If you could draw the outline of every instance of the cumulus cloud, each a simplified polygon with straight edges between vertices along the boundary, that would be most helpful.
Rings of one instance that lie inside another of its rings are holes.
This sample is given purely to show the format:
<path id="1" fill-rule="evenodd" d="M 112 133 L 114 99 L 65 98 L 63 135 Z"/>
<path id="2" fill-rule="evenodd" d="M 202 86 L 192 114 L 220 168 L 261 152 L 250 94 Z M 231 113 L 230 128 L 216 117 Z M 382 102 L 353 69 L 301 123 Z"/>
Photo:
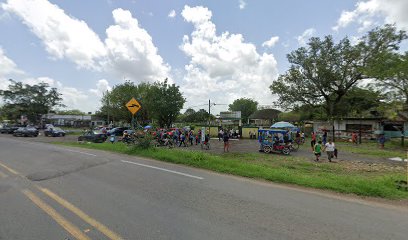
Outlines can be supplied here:
<path id="1" fill-rule="evenodd" d="M 302 34 L 303 35 L 301 35 L 296 38 L 300 46 L 305 46 L 308 40 L 315 34 L 316 34 L 316 30 L 313 28 L 308 28 L 310 29 L 306 29 Z"/>
<path id="2" fill-rule="evenodd" d="M 200 6 L 195 7 L 185 6 L 181 14 L 186 21 L 194 25 L 194 29 L 190 36 L 184 36 L 183 41 L 180 47 L 186 56 L 190 58 L 190 62 L 185 67 L 186 74 L 181 87 L 189 102 L 192 103 L 210 98 L 219 103 L 230 103 L 237 98 L 248 97 L 258 100 L 260 103 L 265 102 L 269 103 L 272 102 L 272 96 L 268 87 L 277 76 L 277 62 L 272 54 L 258 53 L 255 45 L 250 43 L 245 42 L 244 37 L 240 34 L 231 34 L 227 32 L 216 35 L 216 25 L 211 21 L 212 13 L 208 8 Z"/>
<path id="3" fill-rule="evenodd" d="M 69 16 L 60 8 L 56 5 L 52 4 L 46 0 L 9 0 L 1 5 L 4 10 L 15 14 L 21 18 L 24 24 L 28 26 L 35 35 L 42 40 L 47 52 L 53 57 L 57 59 L 61 59 L 65 58 L 69 59 L 81 67 L 88 68 L 93 68 L 97 67 L 96 58 L 103 57 L 106 53 L 103 43 L 99 38 L 88 26 L 85 22 Z"/>
<path id="4" fill-rule="evenodd" d="M 241 10 L 245 8 L 246 6 L 246 2 L 243 0 L 239 0 L 239 7 Z"/>
<path id="5" fill-rule="evenodd" d="M 151 36 L 144 29 L 140 27 L 136 18 L 133 18 L 130 12 L 122 9 L 116 9 L 112 12 L 114 21 L 114 25 L 109 26 L 106 31 L 107 37 L 103 42 L 99 37 L 85 22 L 68 15 L 62 9 L 46 0 L 9 0 L 1 5 L 5 11 L 16 14 L 43 43 L 47 52 L 55 59 L 68 59 L 81 67 L 103 72 L 114 75 L 117 78 L 125 77 L 137 82 L 162 80 L 169 76 L 170 67 L 162 59 L 153 43 Z"/>
<path id="6" fill-rule="evenodd" d="M 111 90 L 112 89 L 109 84 L 109 83 L 106 79 L 102 79 L 98 81 L 96 85 L 96 89 L 90 89 L 90 92 L 95 95 L 99 97 L 102 97 L 104 93 Z"/>
<path id="7" fill-rule="evenodd" d="M 170 11 L 168 15 L 169 18 L 173 18 L 176 17 L 176 12 L 174 9 Z"/>
<path id="8" fill-rule="evenodd" d="M 264 47 L 272 48 L 279 40 L 279 36 L 273 36 L 275 37 L 271 37 L 271 39 L 267 41 L 266 41 L 261 45 Z"/>
<path id="9" fill-rule="evenodd" d="M 112 14 L 114 19 L 115 25 L 111 25 L 106 31 L 107 38 L 106 38 L 105 42 L 107 53 L 107 57 L 104 63 L 105 69 L 111 70 L 120 76 L 124 76 L 138 82 L 147 81 L 154 81 L 163 80 L 167 77 L 169 77 L 170 68 L 169 64 L 165 64 L 157 49 L 154 45 L 151 37 L 146 30 L 140 27 L 136 18 L 133 18 L 130 12 L 119 8 L 114 10 Z"/>
<path id="10" fill-rule="evenodd" d="M 360 1 L 356 3 L 354 10 L 350 11 L 343 11 L 340 16 L 338 20 L 336 25 L 332 29 L 335 31 L 348 26 L 353 23 L 356 23 L 359 27 L 358 31 L 365 31 L 370 28 L 375 24 L 377 24 L 378 18 L 382 18 L 382 23 L 396 23 L 399 28 L 406 30 L 408 30 L 408 15 L 406 14 L 408 11 L 408 1 L 404 0 L 395 0 L 391 1 L 387 0 L 368 0 L 366 1 Z"/>
<path id="11" fill-rule="evenodd" d="M 24 72 L 18 68 L 15 62 L 6 56 L 1 46 L 0 47 L 0 89 L 6 89 L 9 83 L 8 79 L 13 78 L 13 76 L 23 74 Z"/>

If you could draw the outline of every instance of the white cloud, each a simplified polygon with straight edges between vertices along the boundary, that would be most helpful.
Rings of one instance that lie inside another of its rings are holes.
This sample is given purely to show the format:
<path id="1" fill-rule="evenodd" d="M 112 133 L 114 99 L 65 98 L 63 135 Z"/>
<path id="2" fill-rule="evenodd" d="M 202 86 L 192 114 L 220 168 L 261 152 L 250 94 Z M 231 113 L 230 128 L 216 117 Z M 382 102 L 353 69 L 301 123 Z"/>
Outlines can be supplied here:
<path id="1" fill-rule="evenodd" d="M 102 79 L 98 81 L 96 85 L 96 89 L 90 89 L 89 91 L 93 94 L 99 97 L 102 97 L 104 93 L 111 90 L 112 89 L 109 85 L 109 83 L 106 79 Z"/>
<path id="2" fill-rule="evenodd" d="M 97 58 L 103 57 L 106 53 L 103 43 L 99 38 L 88 26 L 85 22 L 69 16 L 60 8 L 56 5 L 52 4 L 46 0 L 10 0 L 2 4 L 2 8 L 6 11 L 13 13 L 20 17 L 25 25 L 27 25 L 36 36 L 41 39 L 48 53 L 53 57 L 57 59 L 61 59 L 65 58 L 69 59 L 81 67 L 88 68 L 93 68 L 97 67 L 95 60 Z"/>
<path id="3" fill-rule="evenodd" d="M 246 2 L 243 0 L 239 0 L 239 8 L 242 9 L 240 10 L 245 9 L 246 5 Z"/>
<path id="4" fill-rule="evenodd" d="M 170 11 L 168 15 L 169 18 L 173 18 L 176 17 L 176 12 L 174 9 Z"/>
<path id="5" fill-rule="evenodd" d="M 1 46 L 0 47 L 0 89 L 6 89 L 9 83 L 8 79 L 12 78 L 16 75 L 20 75 L 24 73 L 23 71 L 18 68 L 15 62 L 6 56 Z"/>
<path id="6" fill-rule="evenodd" d="M 186 21 L 194 24 L 194 29 L 190 36 L 184 36 L 182 45 L 180 47 L 183 52 L 190 58 L 189 64 L 185 66 L 186 73 L 181 88 L 187 97 L 188 101 L 187 105 L 197 105 L 198 101 L 204 101 L 209 98 L 219 103 L 230 103 L 237 98 L 248 97 L 255 99 L 261 103 L 268 103 L 272 102 L 272 96 L 268 87 L 277 76 L 277 62 L 272 54 L 258 53 L 254 44 L 245 42 L 242 34 L 232 34 L 225 32 L 220 35 L 216 35 L 216 26 L 211 20 L 212 12 L 203 6 L 193 7 L 185 6 L 181 14 Z"/>
<path id="7" fill-rule="evenodd" d="M 167 77 L 172 78 L 169 75 L 170 67 L 164 62 L 147 31 L 140 27 L 136 18 L 133 18 L 130 12 L 122 9 L 117 9 L 113 10 L 114 25 L 109 26 L 106 31 L 107 38 L 102 42 L 98 36 L 84 21 L 76 19 L 66 14 L 62 9 L 46 0 L 9 0 L 1 5 L 5 11 L 16 14 L 43 43 L 50 56 L 55 59 L 61 59 L 65 58 L 70 60 L 79 66 L 107 73 L 117 78 L 125 77 L 136 82 L 162 80 Z"/>
<path id="8" fill-rule="evenodd" d="M 370 28 L 375 24 L 379 17 L 381 17 L 384 23 L 396 23 L 399 28 L 406 30 L 408 30 L 408 15 L 406 14 L 408 11 L 408 1 L 404 0 L 369 0 L 365 1 L 360 1 L 356 3 L 354 10 L 350 11 L 343 11 L 335 26 L 332 29 L 335 31 L 348 26 L 353 23 L 356 23 L 360 26 L 358 30 L 360 31 L 365 31 Z"/>
<path id="9" fill-rule="evenodd" d="M 264 47 L 272 48 L 279 40 L 279 36 L 274 36 L 270 38 L 270 40 L 264 42 L 262 45 Z"/>
<path id="10" fill-rule="evenodd" d="M 301 35 L 296 38 L 300 46 L 305 46 L 308 40 L 315 34 L 316 34 L 316 30 L 313 28 L 308 28 L 310 29 L 306 29 L 302 34 L 303 35 Z"/>
<path id="11" fill-rule="evenodd" d="M 154 45 L 151 37 L 146 30 L 140 27 L 136 18 L 133 18 L 130 12 L 119 8 L 113 11 L 113 16 L 115 24 L 109 27 L 106 31 L 107 37 L 105 41 L 107 52 L 107 58 L 104 64 L 105 68 L 114 72 L 119 76 L 123 76 L 137 82 L 148 81 L 152 82 L 153 81 L 163 80 L 167 77 L 169 77 L 170 68 L 169 64 L 165 64 L 157 49 Z"/>

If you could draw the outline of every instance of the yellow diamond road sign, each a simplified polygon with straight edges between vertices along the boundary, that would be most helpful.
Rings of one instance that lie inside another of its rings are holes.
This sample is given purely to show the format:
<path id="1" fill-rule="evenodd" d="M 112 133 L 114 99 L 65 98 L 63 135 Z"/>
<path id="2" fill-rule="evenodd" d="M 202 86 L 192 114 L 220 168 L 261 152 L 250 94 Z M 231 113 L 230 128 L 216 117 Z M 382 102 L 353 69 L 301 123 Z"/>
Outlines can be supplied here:
<path id="1" fill-rule="evenodd" d="M 134 98 L 132 98 L 126 105 L 127 108 L 133 115 L 141 109 L 141 106 L 139 102 Z"/>

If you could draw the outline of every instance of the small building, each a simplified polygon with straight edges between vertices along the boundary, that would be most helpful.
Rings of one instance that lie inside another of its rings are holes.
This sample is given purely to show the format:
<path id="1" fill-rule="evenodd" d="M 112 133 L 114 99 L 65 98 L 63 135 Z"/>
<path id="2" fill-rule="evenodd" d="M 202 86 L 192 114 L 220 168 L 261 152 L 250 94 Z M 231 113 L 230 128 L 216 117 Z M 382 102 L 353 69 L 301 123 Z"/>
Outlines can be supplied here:
<path id="1" fill-rule="evenodd" d="M 249 116 L 248 123 L 250 125 L 259 127 L 268 128 L 274 123 L 278 121 L 278 117 L 281 112 L 281 111 L 274 109 L 260 109 L 262 110 L 258 110 Z"/>
<path id="2" fill-rule="evenodd" d="M 335 137 L 346 138 L 350 138 L 352 133 L 355 132 L 359 134 L 361 131 L 362 138 L 371 139 L 376 138 L 376 135 L 382 133 L 388 138 L 401 137 L 402 130 L 405 129 L 405 136 L 408 136 L 408 118 L 402 118 L 401 113 L 397 119 L 391 120 L 381 117 L 371 117 L 363 118 L 353 117 L 347 118 L 337 119 L 332 122 L 324 121 L 313 121 L 313 131 L 318 133 L 322 133 L 324 131 L 333 132 L 333 126 L 334 124 Z"/>

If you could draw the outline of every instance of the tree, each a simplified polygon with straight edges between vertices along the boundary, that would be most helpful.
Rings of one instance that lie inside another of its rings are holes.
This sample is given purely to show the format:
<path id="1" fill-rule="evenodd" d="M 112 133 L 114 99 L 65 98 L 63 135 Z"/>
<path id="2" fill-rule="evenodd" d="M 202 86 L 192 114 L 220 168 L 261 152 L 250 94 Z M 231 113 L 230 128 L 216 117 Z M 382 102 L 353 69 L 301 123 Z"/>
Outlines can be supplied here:
<path id="1" fill-rule="evenodd" d="M 383 95 L 378 91 L 370 89 L 365 89 L 357 87 L 353 87 L 348 92 L 341 100 L 338 105 L 336 114 L 334 115 L 337 117 L 345 116 L 352 117 L 358 117 L 365 116 L 367 117 L 371 115 L 369 111 L 375 111 L 379 107 L 381 103 L 384 99 Z"/>
<path id="2" fill-rule="evenodd" d="M 150 86 L 148 93 L 146 97 L 149 111 L 152 117 L 157 120 L 160 127 L 170 127 L 177 117 L 185 102 L 186 101 L 179 89 L 179 87 L 174 84 L 169 85 L 167 79 L 163 82 L 157 82 Z"/>
<path id="3" fill-rule="evenodd" d="M 393 52 L 397 50 L 400 43 L 404 38 L 403 32 L 397 32 L 395 28 L 391 25 L 387 25 L 382 28 L 376 28 L 363 37 L 358 44 L 353 45 L 347 37 L 343 39 L 338 43 L 334 43 L 332 36 L 327 36 L 322 39 L 315 37 L 310 39 L 307 47 L 302 47 L 288 54 L 287 58 L 291 65 L 289 70 L 278 78 L 270 87 L 271 93 L 279 95 L 278 104 L 282 107 L 287 109 L 302 105 L 315 105 L 324 104 L 326 113 L 328 118 L 333 117 L 341 100 L 353 86 L 366 77 L 364 74 L 368 66 L 372 65 L 376 58 L 386 52 Z"/>
<path id="4" fill-rule="evenodd" d="M 408 106 L 408 51 L 403 54 L 397 53 L 391 53 L 385 54 L 379 57 L 377 62 L 373 63 L 369 70 L 368 70 L 366 74 L 376 79 L 374 85 L 378 87 L 388 94 L 392 96 L 395 100 L 399 100 L 404 101 L 405 105 Z"/>
<path id="5" fill-rule="evenodd" d="M 34 85 L 24 84 L 21 82 L 17 82 L 11 79 L 7 90 L 0 91 L 0 94 L 3 98 L 4 104 L 2 108 L 4 114 L 7 118 L 15 120 L 19 119 L 21 115 L 25 115 L 30 122 L 38 123 L 42 114 L 45 114 L 52 110 L 52 108 L 58 106 L 63 107 L 61 95 L 56 88 L 50 88 L 48 84 L 43 82 Z"/>
<path id="6" fill-rule="evenodd" d="M 245 123 L 246 122 L 248 121 L 248 117 L 257 110 L 258 104 L 258 102 L 248 98 L 241 98 L 240 99 L 236 99 L 233 103 L 229 105 L 229 110 L 232 111 L 241 111 L 241 117 Z"/>
<path id="7" fill-rule="evenodd" d="M 150 118 L 148 109 L 149 110 L 146 97 L 151 86 L 150 84 L 144 83 L 137 85 L 129 81 L 124 82 L 126 83 L 115 85 L 110 92 L 105 92 L 101 100 L 102 106 L 97 114 L 100 116 L 105 116 L 110 118 L 109 121 L 118 121 L 131 122 L 132 115 L 126 107 L 126 103 L 130 101 L 134 97 L 141 104 L 142 108 L 137 112 L 136 117 L 140 122 L 145 122 Z"/>

